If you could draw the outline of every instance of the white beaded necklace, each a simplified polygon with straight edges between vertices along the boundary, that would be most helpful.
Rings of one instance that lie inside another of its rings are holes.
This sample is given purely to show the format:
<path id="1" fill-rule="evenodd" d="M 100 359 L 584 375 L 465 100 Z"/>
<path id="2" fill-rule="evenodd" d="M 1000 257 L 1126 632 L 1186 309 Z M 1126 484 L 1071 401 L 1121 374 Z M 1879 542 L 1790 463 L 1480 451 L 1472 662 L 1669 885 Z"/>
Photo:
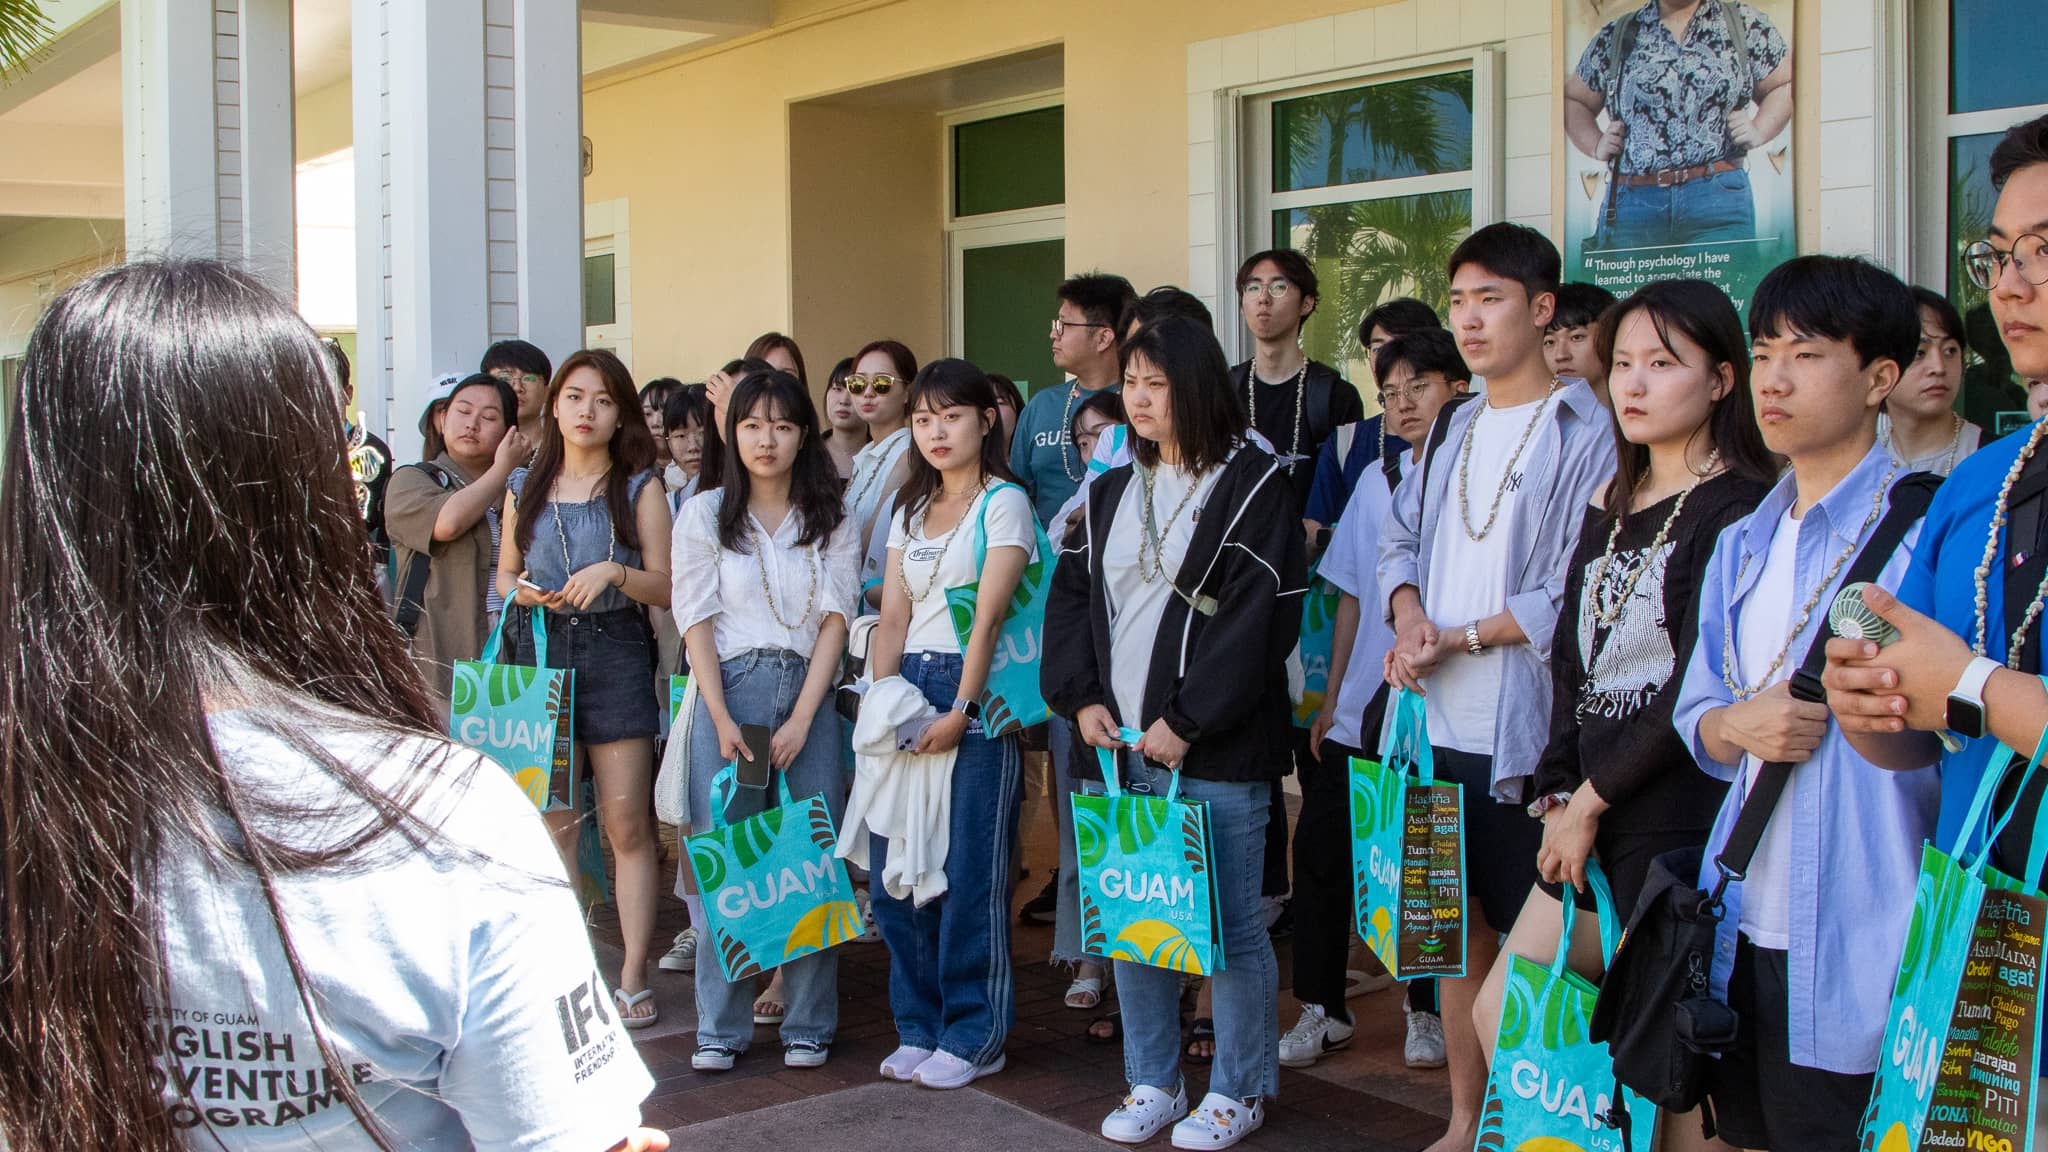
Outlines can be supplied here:
<path id="1" fill-rule="evenodd" d="M 1458 477 L 1458 500 L 1461 525 L 1468 538 L 1475 543 L 1484 540 L 1494 526 L 1504 498 L 1515 476 L 1515 467 L 1545 412 L 1550 398 L 1562 387 L 1561 380 L 1554 376 L 1549 390 L 1542 401 L 1538 402 L 1504 468 L 1485 524 L 1475 532 L 1471 525 L 1467 492 L 1468 467 L 1479 419 L 1485 415 L 1486 401 L 1483 396 L 1480 401 L 1482 410 L 1477 413 L 1468 428 L 1460 451 Z"/>
<path id="2" fill-rule="evenodd" d="M 1305 381 L 1310 362 L 1305 356 L 1303 365 L 1295 377 L 1296 393 L 1291 445 L 1285 464 L 1285 468 L 1289 476 L 1293 474 L 1296 464 L 1300 460 L 1304 425 Z M 1248 421 L 1252 427 L 1256 428 L 1256 359 L 1246 365 L 1246 396 Z"/>
<path id="3" fill-rule="evenodd" d="M 1200 486 L 1203 478 L 1200 473 L 1187 469 L 1188 486 L 1168 516 L 1163 528 L 1157 525 L 1154 498 L 1157 471 L 1134 465 L 1142 484 L 1142 501 L 1141 536 L 1138 542 L 1137 569 L 1141 580 L 1146 583 L 1154 582 L 1163 572 L 1166 538 Z M 1146 556 L 1148 542 L 1152 559 L 1148 573 Z"/>
<path id="4" fill-rule="evenodd" d="M 750 524 L 749 539 L 754 551 L 762 589 L 770 615 L 786 631 L 796 632 L 809 618 L 815 606 L 820 580 L 820 566 L 818 546 L 815 542 L 805 549 L 809 571 L 809 587 L 802 612 L 798 614 L 794 622 L 785 619 L 778 604 L 765 560 L 767 542 Z M 789 515 L 796 515 L 792 509 Z"/>
<path id="5" fill-rule="evenodd" d="M 2048 421 L 2040 421 L 2035 424 L 2026 444 L 2009 469 L 1995 503 L 1982 557 L 1974 575 L 1974 618 L 1971 647 L 1977 656 L 1985 656 L 1988 624 L 1988 576 L 1997 554 L 2000 539 L 2007 522 L 2009 498 L 2014 485 L 2048 429 Z M 2022 620 L 2009 639 L 2005 665 L 2016 671 L 2026 635 L 2039 618 L 2048 595 L 2048 576 L 2044 576 Z"/>
<path id="6" fill-rule="evenodd" d="M 1710 455 L 1702 472 L 1696 473 L 1694 481 L 1680 492 L 1672 509 L 1643 553 L 1644 561 L 1627 580 L 1618 595 L 1608 599 L 1604 594 L 1606 576 L 1617 554 L 1618 541 L 1627 513 L 1618 511 L 1603 554 L 1587 581 L 1586 598 L 1595 608 L 1599 627 L 1611 630 L 1630 602 L 1641 580 L 1669 540 L 1670 534 L 1693 491 L 1714 475 L 1719 466 L 1720 454 L 1718 447 Z M 1600 665 L 1616 645 L 1611 642 L 1595 653 L 1580 691 L 1576 715 L 1583 717 L 1593 704 L 1591 689 L 1598 682 Z"/>
<path id="7" fill-rule="evenodd" d="M 1945 477 L 1953 471 L 1960 448 L 1960 443 L 1966 422 L 1959 414 L 1951 413 L 1952 423 L 1952 437 L 1942 464 L 1937 471 L 1938 475 Z M 1901 451 L 1897 449 L 1895 439 L 1896 421 L 1888 421 L 1886 429 L 1886 448 L 1897 459 L 1905 460 Z"/>
<path id="8" fill-rule="evenodd" d="M 945 558 L 965 522 L 974 511 L 976 501 L 989 485 L 989 479 L 985 476 L 966 500 L 966 504 L 954 526 L 949 530 L 941 544 L 940 552 L 933 562 L 931 572 L 922 590 L 914 589 L 907 574 L 906 558 L 909 551 L 908 543 L 898 554 L 898 576 L 912 604 L 920 604 L 928 598 L 937 585 Z M 928 502 L 907 525 L 909 539 L 922 539 L 926 514 L 929 510 Z"/>
<path id="9" fill-rule="evenodd" d="M 1083 459 L 1081 471 L 1075 472 L 1071 463 L 1072 448 L 1071 423 L 1073 407 L 1080 391 L 1079 379 L 1075 379 L 1070 384 L 1069 393 L 1065 403 L 1059 432 L 1061 452 L 1062 473 L 1069 481 L 1077 483 L 1085 476 L 1088 462 Z"/>

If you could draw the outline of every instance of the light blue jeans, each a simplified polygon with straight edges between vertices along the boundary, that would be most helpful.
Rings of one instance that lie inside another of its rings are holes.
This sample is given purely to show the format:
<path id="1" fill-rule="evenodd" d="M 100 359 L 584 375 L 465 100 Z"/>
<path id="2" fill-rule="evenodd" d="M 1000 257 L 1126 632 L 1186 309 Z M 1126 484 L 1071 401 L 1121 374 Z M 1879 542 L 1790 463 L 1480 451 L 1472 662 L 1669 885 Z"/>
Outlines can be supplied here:
<path id="1" fill-rule="evenodd" d="M 1708 174 L 1670 187 L 1625 186 L 1615 189 L 1615 217 L 1611 226 L 1603 228 L 1599 242 L 1602 248 L 1625 249 L 1754 239 L 1756 234 L 1754 197 L 1747 171 Z"/>
<path id="2" fill-rule="evenodd" d="M 1069 969 L 1083 960 L 1106 966 L 1107 958 L 1083 952 L 1080 945 L 1079 879 L 1074 834 L 1071 796 L 1074 792 L 1099 792 L 1092 784 L 1084 788 L 1074 773 L 1075 731 L 1072 722 L 1054 714 L 1048 721 L 1047 742 L 1052 765 L 1059 868 L 1054 945 L 1051 959 L 1055 965 Z"/>
<path id="3" fill-rule="evenodd" d="M 1265 827 L 1270 811 L 1269 781 L 1221 782 L 1182 777 L 1181 797 L 1209 804 L 1210 860 L 1224 948 L 1223 968 L 1209 977 L 1216 1036 L 1209 1090 L 1236 1098 L 1274 1097 L 1278 1090 L 1278 1043 L 1277 964 L 1261 913 Z M 1151 1086 L 1171 1094 L 1181 1082 L 1180 972 L 1118 959 L 1114 965 L 1124 1027 L 1125 1072 L 1131 1086 Z M 1144 765 L 1138 755 L 1126 753 L 1121 762 L 1125 790 L 1165 795 L 1171 774 Z"/>
<path id="4" fill-rule="evenodd" d="M 806 657 L 783 649 L 750 649 L 720 663 L 727 710 L 735 723 L 780 727 L 791 715 L 809 669 Z M 787 1012 L 780 1033 L 784 1045 L 800 1040 L 829 1045 L 835 1037 L 837 1018 L 837 951 L 828 949 L 793 959 L 781 967 Z M 754 980 L 730 983 L 724 978 L 708 935 L 700 928 L 700 954 L 694 977 L 699 1046 L 719 1045 L 742 1053 L 753 1036 Z M 793 800 L 822 795 L 836 823 L 843 818 L 847 782 L 840 769 L 838 716 L 826 706 L 812 720 L 806 742 L 785 773 Z M 719 751 L 717 731 L 700 693 L 690 729 L 690 819 L 695 831 L 711 829 L 710 784 L 726 761 Z M 776 801 L 777 793 L 773 780 L 767 789 L 738 788 L 725 816 L 729 824 L 758 813 Z"/>

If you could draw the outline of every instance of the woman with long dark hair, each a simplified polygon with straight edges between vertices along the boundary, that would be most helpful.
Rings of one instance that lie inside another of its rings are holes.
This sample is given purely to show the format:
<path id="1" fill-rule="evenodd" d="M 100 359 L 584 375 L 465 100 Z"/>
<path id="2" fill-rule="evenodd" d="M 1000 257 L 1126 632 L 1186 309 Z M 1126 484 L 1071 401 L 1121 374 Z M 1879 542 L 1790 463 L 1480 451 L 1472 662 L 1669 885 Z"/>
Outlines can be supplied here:
<path id="1" fill-rule="evenodd" d="M 856 452 L 846 494 L 848 512 L 863 533 L 864 548 L 878 521 L 886 525 L 885 511 L 912 471 L 915 457 L 908 417 L 911 387 L 918 374 L 918 362 L 908 347 L 898 341 L 883 339 L 866 344 L 855 354 L 852 371 L 841 381 L 869 430 L 869 444 Z"/>
<path id="2" fill-rule="evenodd" d="M 888 858 L 907 850 L 896 838 L 874 837 L 872 909 L 891 954 L 890 997 L 901 1045 L 882 1065 L 882 1076 L 940 1089 L 958 1088 L 1000 1070 L 1015 1009 L 1009 946 L 1011 859 L 1018 824 L 1021 757 L 1016 734 L 991 738 L 984 727 L 980 702 L 1013 593 L 1038 544 L 1031 502 L 1005 466 L 995 394 L 984 373 L 966 361 L 948 358 L 927 365 L 910 388 L 910 418 L 917 445 L 889 532 L 881 612 L 869 655 L 870 701 L 892 680 L 937 710 L 908 750 L 924 756 L 950 756 L 950 809 L 943 850 L 943 894 L 919 902 L 891 888 Z M 968 643 L 963 647 L 954 625 L 947 589 L 978 585 Z"/>
<path id="3" fill-rule="evenodd" d="M 56 298 L 32 335 L 9 416 L 0 512 L 0 856 L 8 862 L 0 881 L 0 1136 L 22 1152 L 307 1146 L 349 1150 L 502 1145 L 515 1137 L 559 1148 L 661 1148 L 666 1139 L 635 1127 L 651 1080 L 609 1013 L 580 1011 L 572 1040 L 558 998 L 591 1005 L 593 958 L 559 861 L 528 801 L 500 768 L 443 738 L 433 704 L 380 600 L 346 462 L 338 390 L 317 338 L 287 303 L 249 275 L 209 261 L 129 264 L 91 276 Z"/>
<path id="4" fill-rule="evenodd" d="M 1123 344 L 1123 402 L 1134 442 L 1134 463 L 1103 472 L 1089 490 L 1080 532 L 1070 537 L 1055 570 L 1044 631 L 1062 641 L 1047 646 L 1041 675 L 1049 705 L 1072 720 L 1086 744 L 1115 753 L 1126 787 L 1163 796 L 1176 772 L 1182 797 L 1208 803 L 1211 872 L 1227 965 L 1211 977 L 1215 1033 L 1209 1093 L 1191 1113 L 1180 1071 L 1179 972 L 1118 959 L 1114 966 L 1122 1013 L 1128 1097 L 1101 1124 L 1106 1139 L 1140 1144 L 1172 1124 L 1177 1148 L 1228 1148 L 1263 1123 L 1265 1100 L 1278 1092 L 1277 972 L 1260 900 L 1269 786 L 1290 767 L 1293 734 L 1285 664 L 1298 639 L 1305 577 L 1304 539 L 1287 474 L 1274 457 L 1247 443 L 1248 421 L 1229 384 L 1228 368 L 1212 331 L 1184 318 L 1168 317 L 1135 331 Z M 1131 746 L 1119 734 L 1124 727 L 1143 733 Z"/>
<path id="5" fill-rule="evenodd" d="M 649 1027 L 658 1015 L 645 975 L 656 913 L 658 856 L 652 809 L 653 742 L 660 726 L 652 678 L 657 655 L 644 607 L 668 608 L 671 517 L 653 469 L 653 443 L 627 368 L 608 350 L 574 352 L 557 370 L 547 400 L 543 435 L 533 466 L 511 474 L 503 518 L 514 530 L 502 534 L 497 582 L 508 603 L 505 633 L 512 663 L 537 664 L 528 613 L 545 611 L 548 666 L 572 670 L 574 739 L 595 782 L 599 818 L 614 851 L 624 962 L 615 998 L 627 1028 Z M 572 858 L 579 813 L 548 817 L 567 858 Z"/>
<path id="6" fill-rule="evenodd" d="M 1561 903 L 1570 884 L 1582 909 L 1593 910 L 1586 878 L 1587 860 L 1597 858 L 1622 916 L 1635 906 L 1651 860 L 1663 852 L 1705 842 L 1727 786 L 1697 770 L 1672 722 L 1673 709 L 1697 636 L 1697 589 L 1723 528 L 1749 514 L 1769 491 L 1778 469 L 1758 430 L 1751 396 L 1748 345 L 1734 307 L 1720 288 L 1695 279 L 1651 283 L 1609 310 L 1596 335 L 1596 352 L 1608 367 L 1618 466 L 1601 502 L 1588 508 L 1569 564 L 1551 659 L 1553 699 L 1549 742 L 1535 775 L 1533 812 L 1544 821 L 1536 884 L 1505 943 L 1508 951 L 1547 964 L 1556 953 L 1562 926 Z M 1479 1036 L 1490 1051 L 1508 964 L 1496 964 L 1478 999 Z M 1577 918 L 1571 959 L 1592 975 L 1602 968 L 1596 917 Z"/>
<path id="7" fill-rule="evenodd" d="M 702 670 L 690 740 L 690 821 L 695 828 L 714 827 L 712 780 L 724 765 L 748 754 L 740 724 L 763 724 L 773 729 L 769 767 L 784 774 L 793 797 L 823 796 L 836 820 L 843 811 L 846 783 L 840 764 L 838 716 L 825 705 L 837 678 L 858 591 L 858 549 L 808 393 L 792 374 L 758 370 L 739 381 L 728 408 L 724 488 L 693 498 L 676 522 L 673 604 L 694 668 Z M 825 949 L 780 966 L 784 1061 L 791 1068 L 823 1065 L 836 1028 L 837 952 Z M 725 980 L 716 964 L 700 964 L 695 975 L 699 1046 L 692 1063 L 700 1071 L 726 1071 L 747 1047 L 755 1027 L 750 997 Z M 723 814 L 731 822 L 759 812 L 773 791 L 741 789 Z"/>

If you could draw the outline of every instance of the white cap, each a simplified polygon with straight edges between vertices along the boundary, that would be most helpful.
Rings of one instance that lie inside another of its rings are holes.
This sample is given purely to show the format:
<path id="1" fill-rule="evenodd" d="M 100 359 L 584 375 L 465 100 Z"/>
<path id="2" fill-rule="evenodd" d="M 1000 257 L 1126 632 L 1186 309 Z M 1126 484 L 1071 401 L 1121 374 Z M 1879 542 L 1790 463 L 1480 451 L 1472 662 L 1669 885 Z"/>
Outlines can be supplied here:
<path id="1" fill-rule="evenodd" d="M 463 373 L 443 373 L 437 374 L 428 391 L 429 404 L 448 399 L 462 380 L 467 378 Z"/>

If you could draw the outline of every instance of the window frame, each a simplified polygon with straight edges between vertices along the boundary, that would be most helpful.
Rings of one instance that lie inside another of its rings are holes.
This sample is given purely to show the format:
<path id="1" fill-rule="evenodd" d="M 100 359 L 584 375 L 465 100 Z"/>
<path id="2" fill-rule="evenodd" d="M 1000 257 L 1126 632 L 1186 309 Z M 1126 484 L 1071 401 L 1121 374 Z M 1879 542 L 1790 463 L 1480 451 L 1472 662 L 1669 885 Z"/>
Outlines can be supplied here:
<path id="1" fill-rule="evenodd" d="M 955 215 L 954 129 L 961 124 L 993 119 L 1065 105 L 1064 88 L 1047 90 L 1020 97 L 986 102 L 948 111 L 940 116 L 941 154 L 939 174 L 945 256 L 943 287 L 946 303 L 946 355 L 962 356 L 965 345 L 964 263 L 967 250 L 1066 238 L 1066 203 L 964 216 Z"/>

